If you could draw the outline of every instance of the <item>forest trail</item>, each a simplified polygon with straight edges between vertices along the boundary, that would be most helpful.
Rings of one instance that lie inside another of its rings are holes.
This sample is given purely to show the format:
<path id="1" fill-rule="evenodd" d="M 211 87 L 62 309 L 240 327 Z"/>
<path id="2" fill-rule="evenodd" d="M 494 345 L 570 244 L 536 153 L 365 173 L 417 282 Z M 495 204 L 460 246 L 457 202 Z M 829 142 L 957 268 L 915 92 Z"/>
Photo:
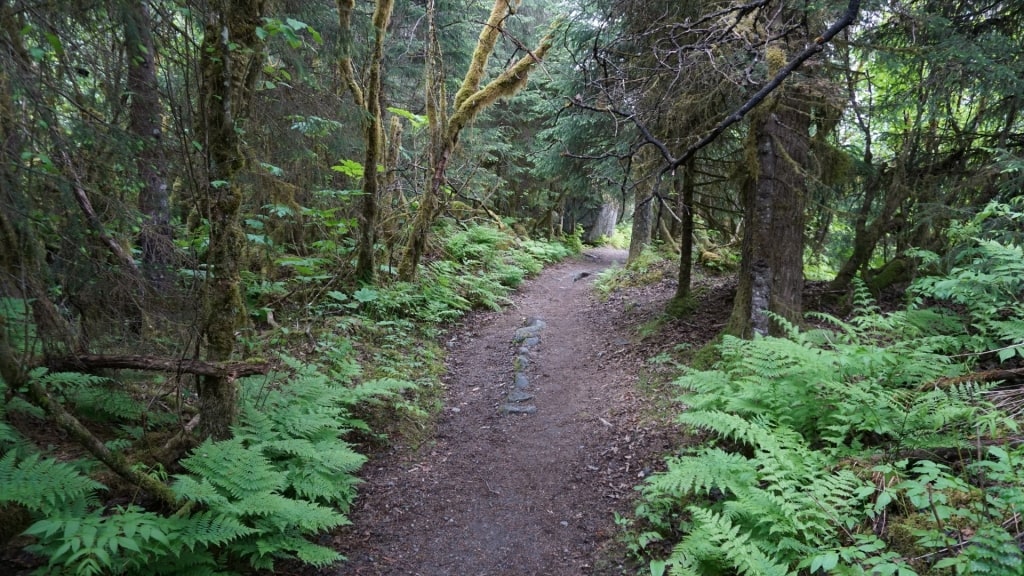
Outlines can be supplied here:
<path id="1" fill-rule="evenodd" d="M 597 301 L 592 285 L 597 272 L 625 259 L 626 252 L 598 247 L 545 270 L 513 296 L 514 304 L 500 312 L 477 313 L 448 335 L 447 398 L 434 443 L 411 454 L 398 449 L 369 462 L 362 475 L 365 480 L 350 516 L 354 524 L 337 537 L 336 545 L 350 560 L 334 568 L 333 575 L 486 576 L 609 574 L 621 572 L 616 563 L 603 561 L 601 551 L 614 539 L 614 511 L 624 511 L 626 499 L 645 474 L 644 463 L 669 446 L 668 434 L 638 423 L 635 385 L 640 361 L 627 353 L 635 330 L 637 305 Z M 514 389 L 515 332 L 535 317 L 545 322 L 523 373 L 528 377 L 530 399 L 521 404 L 537 406 L 534 414 L 503 414 L 500 409 Z"/>

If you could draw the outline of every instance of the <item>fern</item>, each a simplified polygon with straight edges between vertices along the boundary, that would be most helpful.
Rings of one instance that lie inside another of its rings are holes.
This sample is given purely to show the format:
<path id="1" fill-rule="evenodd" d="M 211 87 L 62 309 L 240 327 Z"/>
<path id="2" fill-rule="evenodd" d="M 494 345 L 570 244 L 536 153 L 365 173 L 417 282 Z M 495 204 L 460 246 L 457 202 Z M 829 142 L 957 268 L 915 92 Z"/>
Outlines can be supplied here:
<path id="1" fill-rule="evenodd" d="M 103 485 L 84 476 L 74 466 L 49 458 L 44 458 L 37 454 L 32 454 L 24 458 L 19 458 L 17 450 L 11 450 L 0 458 L 0 503 L 14 502 L 45 515 L 55 514 L 64 509 L 79 509 L 84 506 L 96 503 L 95 491 L 105 489 Z"/>
<path id="2" fill-rule="evenodd" d="M 786 566 L 772 561 L 763 551 L 753 544 L 740 527 L 733 524 L 728 518 L 703 508 L 693 507 L 688 510 L 693 518 L 694 526 L 688 538 L 679 543 L 673 550 L 667 564 L 670 568 L 670 574 L 681 576 L 700 576 L 709 573 L 707 564 L 710 562 L 735 569 L 738 574 L 754 576 L 787 576 L 789 572 Z"/>
<path id="3" fill-rule="evenodd" d="M 941 549 L 931 556 L 918 552 L 938 568 L 949 567 L 968 573 L 976 561 L 992 573 L 1010 573 L 1020 556 L 1009 544 L 1021 535 L 999 527 L 1024 507 L 1024 483 L 1011 454 L 994 448 L 993 457 L 981 464 L 994 486 L 977 502 L 967 481 L 927 461 L 904 462 L 904 467 L 880 466 L 869 472 L 856 471 L 857 459 L 921 449 L 967 446 L 990 407 L 984 399 L 988 386 L 969 382 L 943 387 L 924 385 L 964 373 L 969 367 L 948 355 L 962 350 L 965 338 L 948 312 L 912 309 L 883 315 L 861 287 L 855 296 L 860 315 L 846 321 L 819 314 L 834 328 L 803 332 L 778 318 L 788 337 L 742 340 L 725 336 L 718 347 L 722 361 L 712 370 L 687 372 L 675 381 L 688 408 L 677 421 L 709 436 L 712 447 L 667 459 L 667 470 L 647 479 L 636 514 L 648 525 L 635 546 L 640 550 L 653 541 L 677 541 L 669 557 L 651 562 L 654 574 L 666 568 L 673 574 L 784 573 L 805 568 L 851 573 L 912 573 L 908 561 L 890 547 L 889 534 L 868 538 L 859 532 L 886 513 L 905 514 L 915 518 L 910 539 L 918 549 Z M 1013 428 L 1010 420 L 986 415 L 988 429 Z M 950 526 L 977 526 L 957 534 L 973 535 L 959 541 L 949 536 Z M 891 511 L 897 501 L 906 507 Z"/>
<path id="4" fill-rule="evenodd" d="M 74 467 L 35 455 L 21 458 L 12 450 L 0 459 L 0 502 L 15 502 L 39 513 L 40 518 L 25 532 L 37 539 L 31 550 L 47 557 L 52 572 L 80 574 L 224 574 L 227 566 L 243 565 L 272 571 L 277 561 L 288 558 L 321 567 L 341 559 L 337 552 L 310 542 L 308 537 L 348 523 L 345 512 L 354 498 L 358 479 L 353 475 L 366 460 L 341 439 L 360 422 L 351 416 L 350 409 L 368 399 L 396 393 L 409 384 L 396 380 L 369 381 L 355 388 L 336 384 L 318 372 L 291 361 L 296 370 L 289 383 L 275 384 L 262 395 L 247 387 L 241 417 L 233 439 L 201 443 L 181 464 L 186 473 L 175 476 L 172 488 L 178 497 L 192 503 L 181 516 L 166 517 L 134 507 L 104 511 L 94 496 L 103 486 L 81 475 Z M 72 375 L 54 377 L 49 381 L 70 394 L 81 389 L 81 380 Z"/>
<path id="5" fill-rule="evenodd" d="M 254 493 L 269 493 L 283 487 L 286 481 L 283 473 L 273 467 L 268 459 L 259 452 L 247 448 L 240 437 L 217 442 L 207 440 L 193 451 L 192 455 L 181 462 L 183 467 L 194 474 L 203 478 L 231 497 L 237 498 Z"/>

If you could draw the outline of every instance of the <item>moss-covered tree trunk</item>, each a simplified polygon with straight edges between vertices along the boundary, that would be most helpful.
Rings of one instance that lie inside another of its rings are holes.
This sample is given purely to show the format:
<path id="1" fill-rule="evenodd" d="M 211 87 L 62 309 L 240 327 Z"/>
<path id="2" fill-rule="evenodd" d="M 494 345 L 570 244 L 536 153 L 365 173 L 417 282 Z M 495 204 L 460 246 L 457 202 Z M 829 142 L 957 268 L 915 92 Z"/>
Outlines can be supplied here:
<path id="1" fill-rule="evenodd" d="M 351 16 L 354 9 L 354 0 L 338 0 L 337 4 L 341 31 L 340 38 L 341 43 L 339 67 L 344 80 L 349 88 L 356 103 L 363 111 L 365 151 L 361 206 L 359 218 L 359 241 L 357 247 L 356 278 L 362 282 L 372 284 L 376 275 L 375 250 L 382 179 L 377 167 L 386 161 L 381 85 L 384 54 L 384 41 L 394 5 L 393 0 L 377 0 L 372 19 L 374 35 L 374 45 L 364 87 L 359 86 L 351 59 Z"/>
<path id="2" fill-rule="evenodd" d="M 810 117 L 807 101 L 792 86 L 783 86 L 752 115 L 746 148 L 749 173 L 744 186 L 743 195 L 745 215 L 739 283 L 731 317 L 725 329 L 726 333 L 748 338 L 756 334 L 764 335 L 777 333 L 780 327 L 769 319 L 768 313 L 772 312 L 794 323 L 801 321 L 802 313 L 805 191 L 803 167 L 807 165 L 809 142 Z M 768 54 L 769 66 L 778 69 L 785 63 L 785 55 L 779 47 L 770 47 Z"/>
<path id="3" fill-rule="evenodd" d="M 692 306 L 691 290 L 692 280 L 694 236 L 694 209 L 693 205 L 695 188 L 694 160 L 692 159 L 683 165 L 682 173 L 674 178 L 674 184 L 677 189 L 680 224 L 680 257 L 677 289 L 667 308 L 670 313 L 681 314 L 688 312 Z"/>
<path id="4" fill-rule="evenodd" d="M 164 151 L 162 123 L 162 107 L 157 79 L 157 65 L 150 13 L 146 2 L 128 2 L 123 7 L 125 53 L 128 67 L 127 86 L 131 98 L 129 108 L 129 132 L 137 139 L 136 167 L 143 184 L 139 192 L 138 205 L 142 218 L 139 235 L 139 244 L 143 271 L 152 286 L 158 290 L 166 288 L 170 279 L 169 273 L 174 251 L 170 221 L 169 187 L 167 180 L 167 159 Z"/>
<path id="5" fill-rule="evenodd" d="M 637 185 L 634 192 L 634 209 L 631 230 L 631 237 L 627 260 L 627 263 L 632 263 L 640 256 L 644 248 L 651 244 L 652 234 L 653 208 L 654 200 L 649 191 L 642 186 Z"/>
<path id="6" fill-rule="evenodd" d="M 240 289 L 240 264 L 246 239 L 240 224 L 240 212 L 244 191 L 236 178 L 245 163 L 239 131 L 248 111 L 248 104 L 263 63 L 262 45 L 256 33 L 263 14 L 264 0 L 222 0 L 215 3 L 207 22 L 201 53 L 201 124 L 197 130 L 204 136 L 208 166 L 208 213 L 210 236 L 207 258 L 208 282 L 205 296 L 204 327 L 207 360 L 226 361 L 233 355 L 236 340 L 235 332 L 245 320 L 245 308 Z M 228 376 L 206 376 L 201 379 L 199 389 L 200 434 L 219 439 L 231 436 L 230 428 L 237 419 L 238 401 L 237 384 Z"/>
<path id="7" fill-rule="evenodd" d="M 425 250 L 430 229 L 444 205 L 444 190 L 447 169 L 462 129 L 482 111 L 500 98 L 512 95 L 526 84 L 529 72 L 541 61 L 553 44 L 553 34 L 548 34 L 535 49 L 514 63 L 482 88 L 480 87 L 489 59 L 510 15 L 514 14 L 521 2 L 517 0 L 495 0 L 490 16 L 481 31 L 469 68 L 455 97 L 451 114 L 447 115 L 443 85 L 444 79 L 434 21 L 434 2 L 428 0 L 427 18 L 430 38 L 427 67 L 427 112 L 431 138 L 430 164 L 425 188 L 412 224 L 409 238 L 399 266 L 399 278 L 408 281 L 415 277 L 420 260 Z"/>

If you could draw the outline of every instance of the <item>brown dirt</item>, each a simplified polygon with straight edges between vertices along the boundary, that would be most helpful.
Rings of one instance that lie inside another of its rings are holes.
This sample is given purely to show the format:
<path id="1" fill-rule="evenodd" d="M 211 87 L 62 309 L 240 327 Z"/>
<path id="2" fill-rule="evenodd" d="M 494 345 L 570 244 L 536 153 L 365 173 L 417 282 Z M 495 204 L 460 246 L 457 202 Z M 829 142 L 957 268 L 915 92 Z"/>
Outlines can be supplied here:
<path id="1" fill-rule="evenodd" d="M 680 442 L 678 430 L 651 419 L 638 383 L 645 359 L 690 340 L 696 346 L 716 331 L 729 307 L 720 301 L 729 290 L 719 285 L 701 298 L 708 306 L 686 320 L 662 325 L 654 342 L 645 327 L 657 322 L 674 288 L 670 280 L 597 300 L 592 286 L 596 273 L 625 258 L 625 252 L 600 248 L 548 269 L 524 286 L 506 311 L 475 314 L 449 335 L 448 397 L 433 443 L 414 451 L 397 446 L 373 458 L 364 470 L 359 498 L 350 515 L 354 525 L 335 536 L 334 545 L 350 560 L 326 573 L 345 575 L 536 575 L 617 574 L 627 570 L 625 555 L 615 546 L 614 512 L 628 512 L 635 485 L 660 464 L 662 454 Z M 528 317 L 540 317 L 546 324 L 527 370 L 535 415 L 503 415 L 499 411 L 513 383 L 514 333 Z"/>

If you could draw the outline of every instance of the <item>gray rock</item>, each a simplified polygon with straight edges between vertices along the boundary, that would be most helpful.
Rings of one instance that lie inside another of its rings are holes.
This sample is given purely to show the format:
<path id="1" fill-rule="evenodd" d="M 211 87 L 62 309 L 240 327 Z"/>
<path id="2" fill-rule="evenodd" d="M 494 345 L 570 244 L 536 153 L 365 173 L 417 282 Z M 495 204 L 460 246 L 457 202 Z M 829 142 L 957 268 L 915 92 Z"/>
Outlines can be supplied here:
<path id="1" fill-rule="evenodd" d="M 537 410 L 536 406 L 532 405 L 523 405 L 508 403 L 510 404 L 505 404 L 500 407 L 499 411 L 505 414 L 534 414 Z"/>
<path id="2" fill-rule="evenodd" d="M 534 317 L 529 317 L 526 322 L 526 325 L 516 330 L 514 337 L 514 342 L 520 342 L 536 335 L 547 325 L 544 321 Z"/>
<path id="3" fill-rule="evenodd" d="M 517 355 L 513 362 L 514 371 L 518 372 L 522 372 L 529 366 L 530 360 L 527 355 L 519 354 L 521 355 Z"/>
<path id="4" fill-rule="evenodd" d="M 525 346 L 529 347 L 533 347 L 540 343 L 540 337 L 535 336 L 524 339 L 522 342 Z"/>
<path id="5" fill-rule="evenodd" d="M 528 317 L 525 322 L 523 326 L 533 326 L 539 329 L 545 327 L 546 323 L 538 317 Z"/>
<path id="6" fill-rule="evenodd" d="M 524 389 L 529 387 L 529 383 L 528 379 L 526 375 L 520 372 L 517 372 L 514 377 L 514 387 L 517 389 Z"/>
<path id="7" fill-rule="evenodd" d="M 509 402 L 520 403 L 534 398 L 534 395 L 518 389 L 516 389 L 509 393 L 508 398 Z"/>

